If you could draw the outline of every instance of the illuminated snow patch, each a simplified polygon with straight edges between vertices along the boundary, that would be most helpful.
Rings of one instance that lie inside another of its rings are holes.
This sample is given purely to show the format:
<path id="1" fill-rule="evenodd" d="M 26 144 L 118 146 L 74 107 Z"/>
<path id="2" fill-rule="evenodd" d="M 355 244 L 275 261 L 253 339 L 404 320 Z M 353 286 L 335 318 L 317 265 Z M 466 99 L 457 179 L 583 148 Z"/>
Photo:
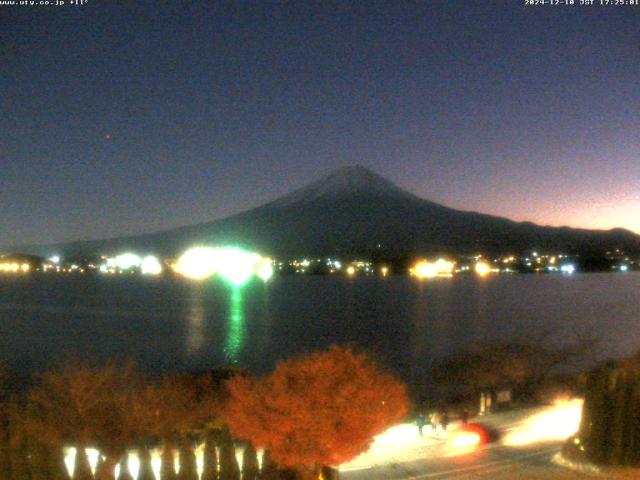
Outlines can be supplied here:
<path id="1" fill-rule="evenodd" d="M 412 424 L 402 424 L 390 428 L 375 437 L 374 442 L 374 446 L 385 447 L 393 446 L 398 447 L 406 445 L 414 444 L 419 441 L 419 436 L 417 427 Z"/>
<path id="2" fill-rule="evenodd" d="M 468 449 L 476 446 L 481 443 L 481 438 L 479 434 L 472 432 L 468 432 L 462 431 L 462 432 L 455 434 L 448 443 L 448 445 L 455 448 L 464 449 Z"/>
<path id="3" fill-rule="evenodd" d="M 387 465 L 424 458 L 438 440 L 427 435 L 420 436 L 417 426 L 412 423 L 404 423 L 390 428 L 375 437 L 368 451 L 364 452 L 354 459 L 339 466 L 340 471 L 360 470 L 382 465 Z"/>
<path id="4" fill-rule="evenodd" d="M 554 405 L 545 410 L 526 419 L 524 423 L 512 431 L 504 438 L 503 443 L 510 446 L 522 446 L 539 442 L 560 441 L 564 440 L 572 435 L 578 430 L 581 418 L 583 399 L 573 399 L 571 400 L 562 400 L 556 401 Z"/>

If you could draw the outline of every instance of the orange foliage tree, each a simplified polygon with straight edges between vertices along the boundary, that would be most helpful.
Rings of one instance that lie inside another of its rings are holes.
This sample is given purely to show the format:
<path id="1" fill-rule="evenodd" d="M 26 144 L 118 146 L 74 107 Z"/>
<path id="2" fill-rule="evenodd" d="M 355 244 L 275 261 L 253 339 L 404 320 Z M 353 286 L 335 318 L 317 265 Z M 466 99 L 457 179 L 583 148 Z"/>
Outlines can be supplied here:
<path id="1" fill-rule="evenodd" d="M 251 441 L 257 447 L 269 450 L 273 459 L 280 467 L 310 472 L 322 465 L 337 465 L 349 460 L 368 449 L 375 436 L 405 417 L 409 402 L 405 386 L 389 374 L 382 372 L 365 354 L 355 353 L 352 349 L 333 346 L 329 350 L 290 360 L 280 363 L 271 375 L 258 379 L 239 375 L 227 381 L 229 396 L 220 412 L 234 436 Z"/>

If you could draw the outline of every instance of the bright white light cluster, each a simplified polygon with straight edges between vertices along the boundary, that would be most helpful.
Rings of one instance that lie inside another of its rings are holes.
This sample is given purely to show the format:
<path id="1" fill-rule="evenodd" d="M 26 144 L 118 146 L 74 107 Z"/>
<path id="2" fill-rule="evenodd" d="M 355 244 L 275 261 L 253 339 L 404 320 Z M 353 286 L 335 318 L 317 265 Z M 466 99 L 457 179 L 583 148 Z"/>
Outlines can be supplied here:
<path id="1" fill-rule="evenodd" d="M 152 255 L 149 255 L 142 257 L 134 253 L 126 252 L 114 257 L 107 259 L 105 263 L 101 264 L 99 268 L 100 272 L 105 273 L 111 273 L 124 272 L 134 270 L 138 270 L 144 275 L 157 275 L 161 273 L 163 269 L 160 260 L 156 257 Z"/>
<path id="2" fill-rule="evenodd" d="M 470 449 L 480 444 L 481 442 L 481 438 L 479 434 L 474 432 L 461 431 L 461 432 L 455 434 L 448 443 L 448 446 L 453 447 L 457 449 Z"/>
<path id="3" fill-rule="evenodd" d="M 544 411 L 529 418 L 520 426 L 512 430 L 505 438 L 503 443 L 510 446 L 522 446 L 540 442 L 555 441 L 564 440 L 572 435 L 578 430 L 581 418 L 583 399 L 572 399 L 570 400 L 557 400 L 555 404 Z"/>
<path id="4" fill-rule="evenodd" d="M 139 267 L 141 263 L 141 257 L 135 254 L 131 253 L 125 253 L 115 257 L 114 262 L 116 266 L 122 270 L 127 270 L 134 267 Z"/>
<path id="5" fill-rule="evenodd" d="M 160 262 L 157 257 L 150 255 L 144 257 L 141 261 L 141 265 L 140 266 L 142 275 L 159 275 L 162 271 L 162 266 Z"/>
<path id="6" fill-rule="evenodd" d="M 234 285 L 241 285 L 247 282 L 255 274 L 265 281 L 273 275 L 273 263 L 271 259 L 262 257 L 256 253 L 232 247 L 213 248 L 209 247 L 195 247 L 186 251 L 178 260 L 174 268 L 179 273 L 188 278 L 196 280 L 203 280 L 217 274 Z"/>

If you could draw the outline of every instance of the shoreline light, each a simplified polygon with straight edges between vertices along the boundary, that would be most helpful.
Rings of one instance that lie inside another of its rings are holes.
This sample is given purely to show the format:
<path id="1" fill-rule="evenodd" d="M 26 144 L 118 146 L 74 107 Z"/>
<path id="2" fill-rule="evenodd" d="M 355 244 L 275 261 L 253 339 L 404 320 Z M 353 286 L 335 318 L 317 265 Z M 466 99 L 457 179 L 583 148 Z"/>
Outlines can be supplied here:
<path id="1" fill-rule="evenodd" d="M 478 261 L 475 265 L 474 269 L 477 274 L 481 276 L 485 276 L 489 274 L 492 270 L 490 264 L 484 261 Z"/>
<path id="2" fill-rule="evenodd" d="M 260 262 L 256 273 L 262 280 L 266 282 L 272 277 L 274 273 L 273 264 L 272 260 L 269 258 L 263 258 Z"/>
<path id="3" fill-rule="evenodd" d="M 19 272 L 26 273 L 31 270 L 31 265 L 27 263 L 18 263 L 14 261 L 10 261 L 8 262 L 4 262 L 0 263 L 0 272 L 16 273 Z"/>
<path id="4" fill-rule="evenodd" d="M 256 253 L 233 247 L 226 247 L 216 248 L 200 246 L 191 248 L 181 255 L 174 267 L 176 272 L 192 280 L 204 280 L 213 276 L 218 275 L 234 286 L 240 286 L 246 283 L 255 275 L 266 282 L 274 274 L 273 261 L 269 258 L 262 257 Z"/>
<path id="5" fill-rule="evenodd" d="M 216 249 L 208 247 L 195 247 L 188 250 L 180 256 L 175 266 L 175 271 L 188 278 L 195 280 L 203 280 L 215 274 L 218 268 L 217 261 L 217 254 Z"/>
<path id="6" fill-rule="evenodd" d="M 427 260 L 418 260 L 410 270 L 410 274 L 420 279 L 424 279 L 438 277 L 448 277 L 452 276 L 455 266 L 454 262 L 441 258 L 434 262 L 430 262 Z"/>
<path id="7" fill-rule="evenodd" d="M 250 253 L 240 249 L 232 248 L 224 248 L 219 251 L 219 272 L 222 277 L 235 286 L 240 286 L 247 282 L 252 277 L 256 271 L 256 266 L 260 259 L 259 255 L 255 253 Z"/>
<path id="8" fill-rule="evenodd" d="M 119 255 L 113 259 L 113 263 L 114 263 L 116 267 L 122 270 L 127 270 L 131 268 L 140 266 L 142 261 L 141 257 L 135 254 L 131 253 L 126 253 Z"/>
<path id="9" fill-rule="evenodd" d="M 162 266 L 158 258 L 152 255 L 148 255 L 143 258 L 140 266 L 142 275 L 158 275 L 163 272 Z"/>

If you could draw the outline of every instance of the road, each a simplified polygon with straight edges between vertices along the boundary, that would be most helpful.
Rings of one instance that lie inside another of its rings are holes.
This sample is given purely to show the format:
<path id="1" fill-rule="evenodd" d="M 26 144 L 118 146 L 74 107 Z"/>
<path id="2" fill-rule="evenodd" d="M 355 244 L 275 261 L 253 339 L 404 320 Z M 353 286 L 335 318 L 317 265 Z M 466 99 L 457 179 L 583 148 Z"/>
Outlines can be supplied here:
<path id="1" fill-rule="evenodd" d="M 430 434 L 420 437 L 415 426 L 408 424 L 397 426 L 378 437 L 368 452 L 340 467 L 342 480 L 370 480 L 431 479 L 435 480 L 456 479 L 581 479 L 590 477 L 556 465 L 550 459 L 559 452 L 564 439 L 577 429 L 580 417 L 575 415 L 579 405 L 571 407 L 548 407 L 515 411 L 484 417 L 479 421 L 500 432 L 500 440 L 484 445 L 455 445 L 460 433 L 459 425 L 454 424 L 447 433 Z"/>
<path id="2" fill-rule="evenodd" d="M 439 457 L 401 463 L 391 463 L 370 468 L 341 472 L 341 478 L 348 480 L 368 480 L 431 479 L 436 480 L 470 478 L 496 478 L 496 474 L 511 473 L 518 472 L 519 478 L 531 478 L 526 473 L 543 469 L 549 471 L 550 476 L 556 471 L 560 474 L 566 474 L 565 469 L 551 464 L 551 457 L 560 450 L 557 444 L 534 448 L 518 449 L 501 446 L 482 447 L 471 453 Z M 571 472 L 572 476 L 567 478 L 582 478 Z M 558 478 L 557 474 L 548 478 Z"/>

